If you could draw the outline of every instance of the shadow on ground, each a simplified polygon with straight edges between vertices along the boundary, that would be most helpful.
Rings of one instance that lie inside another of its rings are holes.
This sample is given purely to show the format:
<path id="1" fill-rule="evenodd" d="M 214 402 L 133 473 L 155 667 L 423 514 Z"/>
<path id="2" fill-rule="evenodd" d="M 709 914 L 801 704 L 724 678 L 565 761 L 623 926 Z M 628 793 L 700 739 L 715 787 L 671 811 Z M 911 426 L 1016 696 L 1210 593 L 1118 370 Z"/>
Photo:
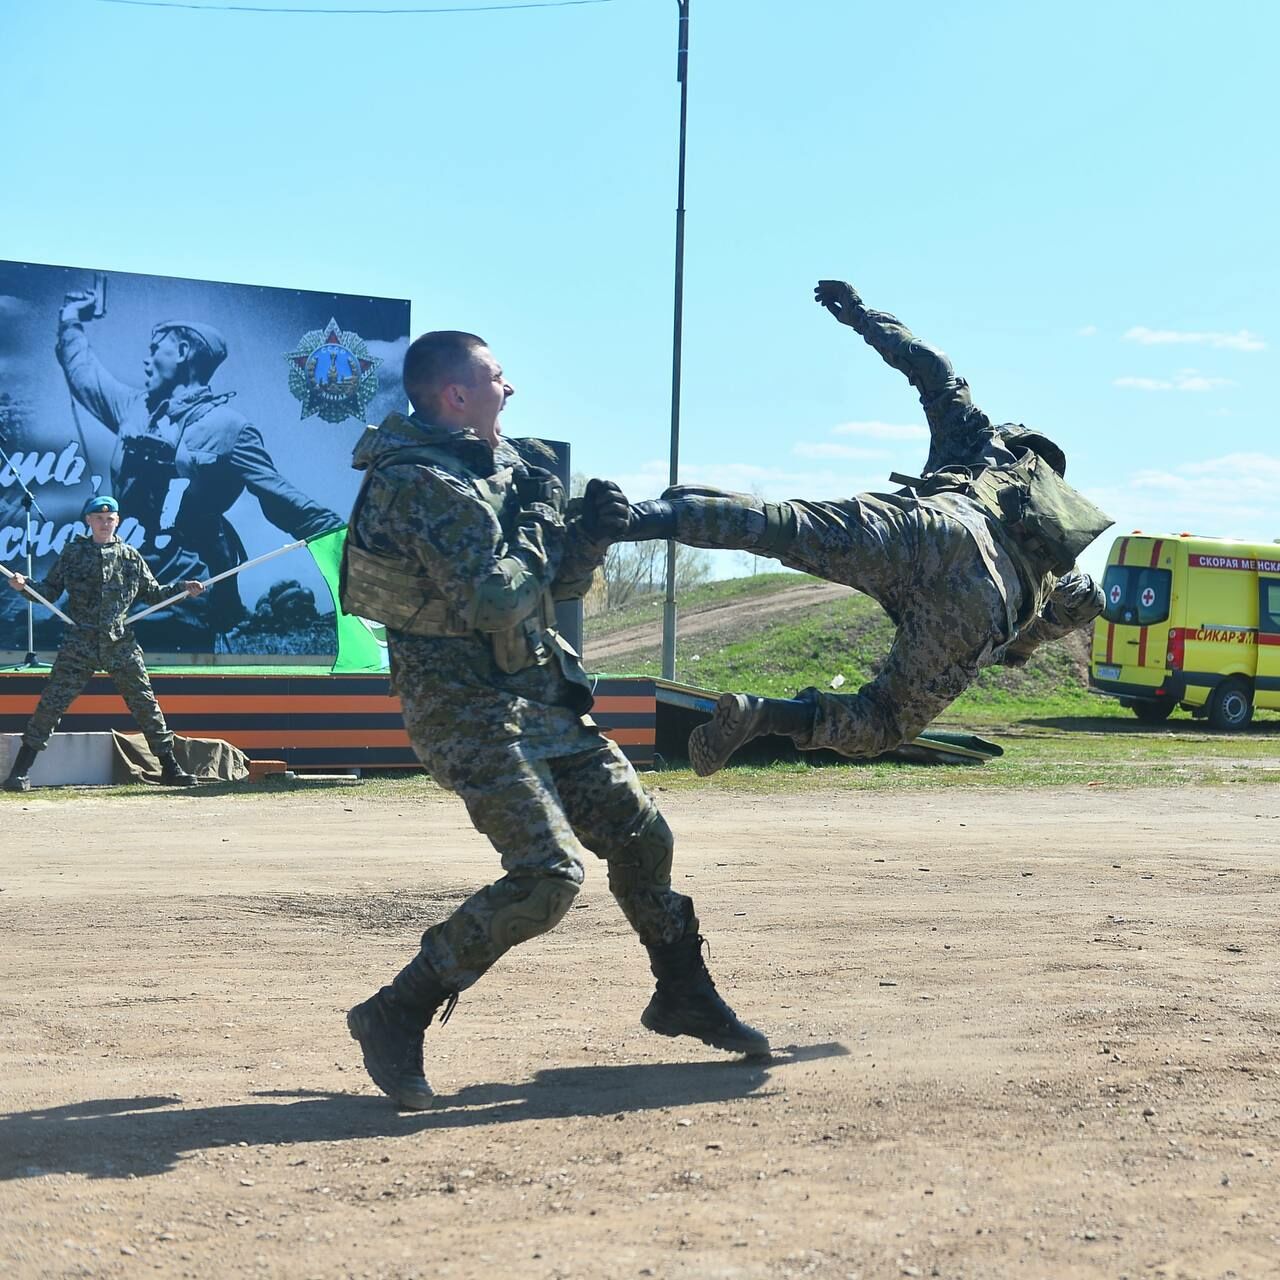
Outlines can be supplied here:
<path id="1" fill-rule="evenodd" d="M 1211 728 L 1205 721 L 1193 719 L 1187 716 L 1175 716 L 1160 724 L 1146 724 L 1137 720 L 1114 717 L 1059 716 L 1018 720 L 1010 729 L 1013 734 L 1026 727 L 1053 729 L 1068 732 L 1152 737 L 1239 738 L 1264 738 L 1280 736 L 1280 720 L 1268 719 L 1256 720 L 1241 731 L 1221 731 Z"/>
<path id="2" fill-rule="evenodd" d="M 123 1178 L 156 1175 L 174 1168 L 185 1153 L 238 1144 L 299 1144 L 379 1137 L 391 1138 L 531 1120 L 600 1116 L 772 1096 L 765 1088 L 773 1071 L 793 1063 L 847 1055 L 845 1046 L 831 1042 L 779 1049 L 769 1059 L 556 1068 L 538 1072 L 527 1084 L 481 1084 L 440 1096 L 431 1111 L 400 1113 L 385 1097 L 302 1090 L 257 1092 L 251 1102 L 187 1109 L 177 1096 L 98 1099 L 59 1107 L 0 1115 L 0 1182 L 57 1173 L 78 1173 L 93 1178 Z"/>

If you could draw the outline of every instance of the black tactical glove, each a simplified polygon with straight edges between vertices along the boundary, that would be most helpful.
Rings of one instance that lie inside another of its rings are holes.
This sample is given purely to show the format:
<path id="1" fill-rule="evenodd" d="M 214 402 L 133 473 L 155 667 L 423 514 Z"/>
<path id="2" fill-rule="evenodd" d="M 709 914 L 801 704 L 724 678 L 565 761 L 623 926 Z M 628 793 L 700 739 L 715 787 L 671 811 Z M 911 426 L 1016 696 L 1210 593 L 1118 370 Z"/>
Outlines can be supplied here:
<path id="1" fill-rule="evenodd" d="M 617 541 L 626 535 L 631 518 L 631 507 L 619 486 L 613 482 L 596 478 L 587 482 L 582 501 L 581 524 L 584 532 L 591 541 L 600 543 Z"/>
<path id="2" fill-rule="evenodd" d="M 855 312 L 861 305 L 862 300 L 852 286 L 845 282 L 829 280 L 822 280 L 815 288 L 815 300 L 835 317 L 840 323 L 852 326 L 855 321 Z"/>

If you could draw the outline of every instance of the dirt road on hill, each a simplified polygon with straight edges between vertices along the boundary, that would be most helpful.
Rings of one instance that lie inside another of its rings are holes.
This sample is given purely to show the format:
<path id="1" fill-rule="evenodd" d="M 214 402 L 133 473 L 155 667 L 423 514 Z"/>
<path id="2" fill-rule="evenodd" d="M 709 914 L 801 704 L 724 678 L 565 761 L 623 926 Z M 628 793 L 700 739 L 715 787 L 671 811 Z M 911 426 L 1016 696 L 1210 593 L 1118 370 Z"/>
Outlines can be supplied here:
<path id="1" fill-rule="evenodd" d="M 457 803 L 428 788 L 394 800 L 350 788 L 272 796 L 5 797 L 0 805 L 0 1273 L 10 1280 L 77 1276 L 344 1277 L 564 1280 L 833 1278 L 1256 1278 L 1280 1274 L 1280 964 L 1275 943 L 1280 787 L 908 792 L 826 791 L 818 777 L 803 794 L 752 796 L 706 788 L 659 797 L 678 837 L 676 884 L 695 894 L 722 990 L 775 1040 L 774 1060 L 752 1065 L 642 1032 L 636 1020 L 651 987 L 642 956 L 609 898 L 599 865 L 561 928 L 510 955 L 428 1039 L 428 1070 L 441 1096 L 434 1112 L 399 1115 L 366 1081 L 342 1014 L 406 960 L 422 927 L 496 872 L 494 858 Z"/>
<path id="2" fill-rule="evenodd" d="M 682 642 L 741 621 L 795 612 L 851 594 L 851 589 L 840 584 L 806 582 L 766 595 L 735 599 L 679 615 L 679 635 Z M 660 646 L 662 631 L 661 606 L 656 606 L 654 620 L 597 636 L 590 636 L 590 623 L 585 647 L 585 657 L 590 669 L 595 670 L 614 657 L 632 653 L 649 645 Z"/>

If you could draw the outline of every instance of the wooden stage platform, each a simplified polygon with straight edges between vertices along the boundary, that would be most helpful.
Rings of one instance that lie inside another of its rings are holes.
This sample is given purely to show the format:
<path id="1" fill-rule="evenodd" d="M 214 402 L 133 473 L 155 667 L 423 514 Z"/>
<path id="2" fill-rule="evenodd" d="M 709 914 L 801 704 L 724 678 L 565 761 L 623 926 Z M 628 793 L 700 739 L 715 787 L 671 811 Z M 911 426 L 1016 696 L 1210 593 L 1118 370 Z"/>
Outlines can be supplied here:
<path id="1" fill-rule="evenodd" d="M 397 699 L 391 695 L 387 674 L 335 674 L 298 667 L 254 668 L 151 668 L 152 682 L 170 727 L 181 736 L 224 739 L 253 759 L 283 760 L 295 771 L 416 767 L 418 763 L 409 745 Z M 657 710 L 656 681 L 645 677 L 599 677 L 592 716 L 638 768 L 649 768 L 654 764 Z M 136 726 L 108 676 L 97 675 L 58 726 L 65 732 L 136 731 Z M 0 733 L 21 733 L 48 676 L 47 668 L 0 671 Z"/>

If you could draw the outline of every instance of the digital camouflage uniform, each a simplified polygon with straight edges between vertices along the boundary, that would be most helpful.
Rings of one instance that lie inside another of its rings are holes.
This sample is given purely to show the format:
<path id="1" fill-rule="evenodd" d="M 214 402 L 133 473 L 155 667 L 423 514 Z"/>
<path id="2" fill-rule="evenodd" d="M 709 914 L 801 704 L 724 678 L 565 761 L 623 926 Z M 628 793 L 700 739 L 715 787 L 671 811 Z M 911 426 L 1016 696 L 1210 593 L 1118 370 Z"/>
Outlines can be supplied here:
<path id="1" fill-rule="evenodd" d="M 837 695 L 811 688 L 797 695 L 815 706 L 811 732 L 791 735 L 803 749 L 829 748 L 851 757 L 873 757 L 914 738 L 989 665 L 1000 661 L 1019 666 L 1036 646 L 1090 622 L 1103 608 L 1101 591 L 1089 576 L 1076 569 L 1059 577 L 1029 557 L 1003 526 L 967 495 L 944 492 L 924 497 L 910 490 L 831 501 L 792 500 L 778 505 L 715 490 L 680 486 L 662 494 L 674 507 L 676 539 L 691 546 L 753 550 L 799 570 L 858 589 L 877 600 L 897 626 L 896 636 L 881 672 L 854 695 Z M 852 326 L 890 365 L 904 374 L 919 393 L 932 435 L 925 475 L 959 465 L 975 471 L 1014 463 L 1025 450 L 1017 437 L 1031 435 L 1013 424 L 996 425 L 972 402 L 967 382 L 956 375 L 946 356 L 916 337 L 891 314 L 867 309 L 853 294 Z"/>
<path id="2" fill-rule="evenodd" d="M 156 580 L 139 551 L 116 538 L 100 546 L 88 537 L 69 541 L 44 580 L 30 585 L 52 603 L 65 591 L 68 597 L 64 610 L 77 625 L 67 629 L 36 708 L 23 733 L 22 742 L 35 751 L 43 750 L 64 714 L 98 669 L 108 672 L 155 755 L 162 756 L 172 751 L 173 737 L 158 706 L 144 662 L 142 652 L 124 620 L 134 603 L 153 604 L 180 589 L 180 583 L 164 588 Z"/>
<path id="3" fill-rule="evenodd" d="M 592 698 L 576 655 L 546 625 L 537 607 L 547 591 L 558 601 L 582 596 L 606 548 L 587 540 L 578 521 L 565 522 L 562 487 L 542 466 L 548 459 L 537 442 L 501 440 L 495 452 L 476 436 L 394 414 L 356 446 L 354 466 L 372 470 L 353 511 L 348 540 L 353 546 L 412 563 L 449 634 L 421 635 L 388 626 L 392 679 L 415 752 L 435 781 L 461 797 L 475 826 L 498 850 L 504 874 L 423 935 L 419 963 L 442 989 L 455 993 L 470 986 L 509 948 L 552 928 L 566 913 L 584 879 L 584 848 L 607 862 L 610 890 L 645 945 L 668 944 L 697 929 L 691 901 L 671 889 L 672 834 L 619 748 L 587 716 Z M 432 455 L 414 461 L 411 451 L 426 446 Z M 396 983 L 414 985 L 409 970 Z M 537 497 L 518 498 L 516 486 Z"/>
<path id="4" fill-rule="evenodd" d="M 81 322 L 61 320 L 56 353 L 74 397 L 118 437 L 110 462 L 111 491 L 146 531 L 141 549 L 158 577 L 168 580 L 205 579 L 245 562 L 247 554 L 226 513 L 246 490 L 258 500 L 266 519 L 295 539 L 307 538 L 341 526 L 341 517 L 306 496 L 279 473 L 258 430 L 230 404 L 236 393 L 217 393 L 197 383 L 157 406 L 149 405 L 146 390 L 120 382 L 98 361 Z M 245 614 L 235 577 L 216 583 L 206 593 L 176 603 L 148 625 L 167 624 L 166 643 L 175 623 L 202 633 L 230 630 Z M 192 643 L 208 643 L 195 633 Z"/>

